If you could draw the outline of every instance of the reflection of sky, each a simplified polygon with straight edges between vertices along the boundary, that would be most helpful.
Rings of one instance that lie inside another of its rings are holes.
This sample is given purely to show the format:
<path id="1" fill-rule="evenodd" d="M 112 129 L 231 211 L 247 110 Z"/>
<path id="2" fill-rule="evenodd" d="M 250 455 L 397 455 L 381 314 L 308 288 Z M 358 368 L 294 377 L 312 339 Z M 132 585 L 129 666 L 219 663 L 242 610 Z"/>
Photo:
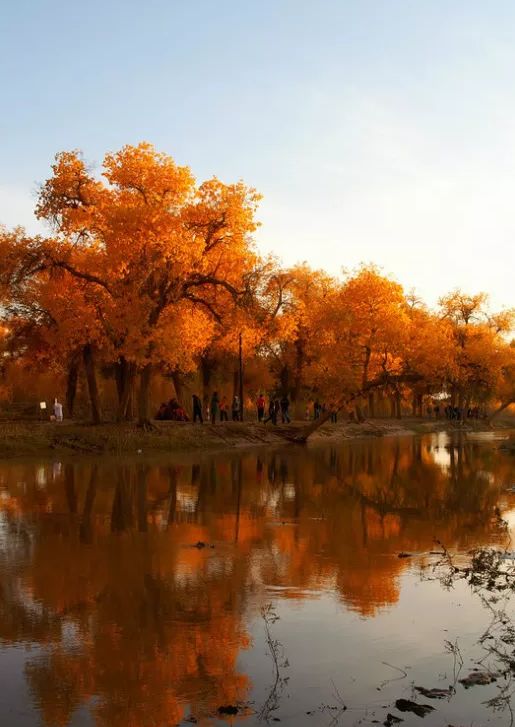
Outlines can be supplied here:
<path id="1" fill-rule="evenodd" d="M 431 434 L 429 450 L 435 464 L 439 465 L 442 470 L 446 471 L 450 466 L 450 454 L 448 449 L 449 439 L 448 435 L 444 432 L 440 432 Z"/>
<path id="2" fill-rule="evenodd" d="M 340 725 L 354 725 L 366 714 L 369 721 L 376 719 L 382 724 L 389 708 L 384 707 L 399 698 L 413 699 L 412 684 L 446 689 L 453 680 L 453 656 L 445 649 L 445 641 L 457 642 L 463 654 L 481 653 L 474 641 L 489 621 L 488 613 L 477 600 L 470 599 L 468 590 L 460 585 L 450 592 L 443 590 L 437 582 L 422 582 L 413 569 L 402 577 L 401 598 L 395 606 L 381 611 L 372 618 L 364 618 L 350 611 L 332 594 L 323 594 L 317 599 L 300 600 L 290 599 L 274 601 L 280 618 L 272 627 L 273 636 L 282 643 L 289 666 L 283 670 L 283 676 L 290 677 L 277 713 L 284 724 L 295 725 L 327 724 L 323 712 L 313 713 L 321 704 L 336 705 L 335 686 L 347 706 L 347 721 L 342 718 Z M 504 724 L 502 715 L 497 723 L 482 702 L 497 692 L 495 685 L 477 690 L 465 690 L 458 684 L 458 694 L 450 703 L 443 701 L 433 704 L 436 710 L 423 721 L 427 727 L 439 727 L 443 724 Z M 241 652 L 239 661 L 243 669 L 251 673 L 255 687 L 254 697 L 258 705 L 263 702 L 271 682 L 272 664 L 264 643 L 262 619 L 256 617 L 251 626 L 255 647 L 251 652 Z M 460 677 L 468 674 L 471 663 L 467 661 Z M 269 600 L 278 596 L 270 591 Z M 398 669 L 407 672 L 404 678 Z M 414 724 L 408 717 L 405 724 Z M 295 695 L 294 701 L 287 695 Z"/>

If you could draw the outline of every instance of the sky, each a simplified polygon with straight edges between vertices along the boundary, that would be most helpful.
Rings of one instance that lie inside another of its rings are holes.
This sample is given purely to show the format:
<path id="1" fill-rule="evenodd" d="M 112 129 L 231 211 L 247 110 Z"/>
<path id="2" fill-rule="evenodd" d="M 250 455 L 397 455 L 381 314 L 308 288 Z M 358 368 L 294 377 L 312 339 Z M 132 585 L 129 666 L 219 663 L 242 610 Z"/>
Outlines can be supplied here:
<path id="1" fill-rule="evenodd" d="M 44 231 L 33 215 L 38 186 L 47 178 L 56 151 L 81 148 L 87 160 L 98 168 L 105 153 L 145 140 L 191 167 L 199 182 L 214 175 L 229 183 L 241 179 L 263 193 L 257 242 L 263 253 L 273 252 L 287 265 L 303 261 L 334 274 L 371 261 L 432 305 L 448 291 L 459 287 L 470 293 L 488 291 L 493 309 L 515 305 L 515 4 L 510 0 L 259 0 L 89 0 L 85 3 L 56 0 L 19 0 L 2 4 L 0 27 L 0 223 L 10 227 L 21 223 L 31 232 Z"/>

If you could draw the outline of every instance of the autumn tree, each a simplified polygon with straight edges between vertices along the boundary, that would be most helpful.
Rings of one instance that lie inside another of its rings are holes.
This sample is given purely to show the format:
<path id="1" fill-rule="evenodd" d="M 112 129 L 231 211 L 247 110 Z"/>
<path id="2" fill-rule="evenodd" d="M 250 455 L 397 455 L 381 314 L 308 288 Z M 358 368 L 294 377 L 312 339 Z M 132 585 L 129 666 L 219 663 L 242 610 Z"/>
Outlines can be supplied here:
<path id="1" fill-rule="evenodd" d="M 149 395 L 152 373 L 158 366 L 189 371 L 212 336 L 215 322 L 245 294 L 246 278 L 257 260 L 249 237 L 256 227 L 254 216 L 259 195 L 241 182 L 229 186 L 214 178 L 197 186 L 189 169 L 178 165 L 166 154 L 156 152 L 151 145 L 143 143 L 136 147 L 127 146 L 117 153 L 105 155 L 102 179 L 95 178 L 77 152 L 67 152 L 57 155 L 52 177 L 43 185 L 37 209 L 38 216 L 52 222 L 56 237 L 40 250 L 47 266 L 60 269 L 86 284 L 88 300 L 95 310 L 113 359 L 126 370 L 120 399 L 121 415 L 132 375 L 139 371 L 139 421 L 146 424 L 149 417 Z"/>

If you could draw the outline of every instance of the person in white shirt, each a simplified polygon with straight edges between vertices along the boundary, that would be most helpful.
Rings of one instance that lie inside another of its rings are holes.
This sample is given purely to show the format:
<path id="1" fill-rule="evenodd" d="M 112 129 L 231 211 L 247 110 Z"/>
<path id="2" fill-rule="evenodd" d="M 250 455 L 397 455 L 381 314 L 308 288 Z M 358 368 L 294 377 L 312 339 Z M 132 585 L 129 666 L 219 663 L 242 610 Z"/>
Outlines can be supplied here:
<path id="1" fill-rule="evenodd" d="M 56 421 L 62 422 L 63 420 L 63 405 L 59 402 L 57 397 L 56 396 L 54 403 L 54 413 Z"/>

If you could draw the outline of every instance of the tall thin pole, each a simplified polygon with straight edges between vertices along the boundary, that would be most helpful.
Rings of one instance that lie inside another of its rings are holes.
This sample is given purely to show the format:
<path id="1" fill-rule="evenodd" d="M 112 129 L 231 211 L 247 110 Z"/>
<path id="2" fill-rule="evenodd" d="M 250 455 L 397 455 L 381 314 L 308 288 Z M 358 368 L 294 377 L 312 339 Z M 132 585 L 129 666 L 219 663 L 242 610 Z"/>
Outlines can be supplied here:
<path id="1" fill-rule="evenodd" d="M 240 421 L 244 421 L 244 413 L 243 390 L 243 367 L 242 344 L 242 331 L 239 334 L 239 387 L 240 409 Z"/>

